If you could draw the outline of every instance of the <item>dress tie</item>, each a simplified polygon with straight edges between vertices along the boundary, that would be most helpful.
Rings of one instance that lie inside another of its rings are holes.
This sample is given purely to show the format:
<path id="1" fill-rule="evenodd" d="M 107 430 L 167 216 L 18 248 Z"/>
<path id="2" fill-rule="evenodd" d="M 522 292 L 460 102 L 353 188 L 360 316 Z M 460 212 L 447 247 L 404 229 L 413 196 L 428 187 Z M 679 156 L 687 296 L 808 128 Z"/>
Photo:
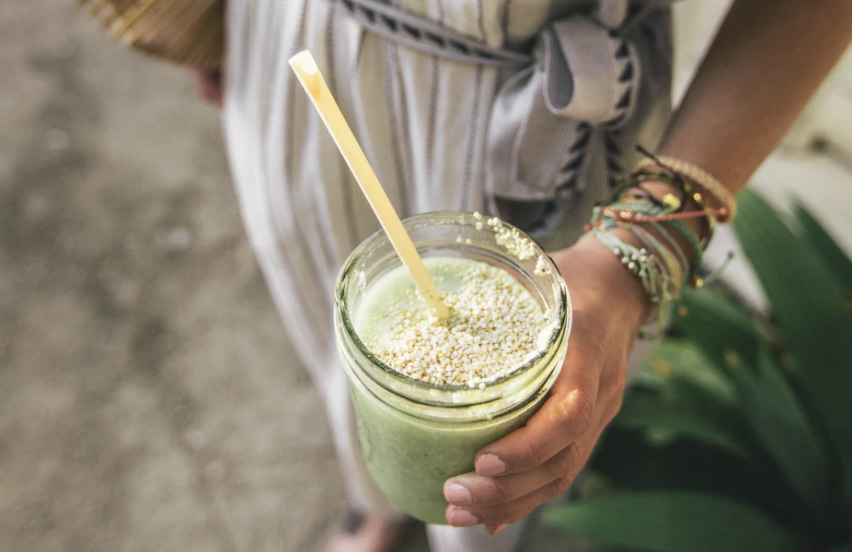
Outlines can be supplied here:
<path id="1" fill-rule="evenodd" d="M 506 198 L 532 201 L 559 199 L 563 204 L 583 188 L 582 172 L 593 129 L 616 130 L 629 121 L 636 105 L 641 74 L 640 58 L 634 45 L 619 30 L 636 23 L 643 13 L 629 15 L 628 0 L 607 0 L 592 14 L 577 13 L 551 23 L 540 33 L 531 52 L 496 48 L 423 17 L 406 12 L 377 0 L 328 0 L 344 13 L 358 21 L 367 30 L 407 47 L 460 62 L 499 67 L 514 71 L 497 92 L 491 109 L 485 153 L 485 185 L 490 194 Z"/>

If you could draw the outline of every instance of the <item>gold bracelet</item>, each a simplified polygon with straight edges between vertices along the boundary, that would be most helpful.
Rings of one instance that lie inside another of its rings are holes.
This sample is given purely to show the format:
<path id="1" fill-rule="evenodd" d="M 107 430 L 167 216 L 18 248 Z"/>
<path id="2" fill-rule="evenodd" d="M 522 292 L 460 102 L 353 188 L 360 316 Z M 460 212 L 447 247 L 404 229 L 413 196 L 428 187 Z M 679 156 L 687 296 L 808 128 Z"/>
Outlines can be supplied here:
<path id="1" fill-rule="evenodd" d="M 689 182 L 696 190 L 690 191 L 693 198 L 700 207 L 711 201 L 714 208 L 725 209 L 726 213 L 714 218 L 723 223 L 730 222 L 736 214 L 736 205 L 733 194 L 729 191 L 714 177 L 710 173 L 691 163 L 676 158 L 665 156 L 658 156 L 654 159 L 646 158 L 639 162 L 636 170 L 646 170 L 650 168 L 667 169 L 676 173 Z"/>

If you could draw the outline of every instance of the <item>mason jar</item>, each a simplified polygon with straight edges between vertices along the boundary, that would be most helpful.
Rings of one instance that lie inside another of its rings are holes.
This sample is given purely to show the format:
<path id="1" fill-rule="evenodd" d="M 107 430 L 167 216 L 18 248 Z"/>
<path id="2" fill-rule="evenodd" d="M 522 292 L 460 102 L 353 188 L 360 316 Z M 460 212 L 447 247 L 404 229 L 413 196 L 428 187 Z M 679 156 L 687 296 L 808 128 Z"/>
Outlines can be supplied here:
<path id="1" fill-rule="evenodd" d="M 539 246 L 520 231 L 515 235 L 527 240 L 523 255 L 504 239 L 515 227 L 477 214 L 447 211 L 427 213 L 404 220 L 404 225 L 422 257 L 458 257 L 480 261 L 507 271 L 530 292 L 545 314 L 548 334 L 537 351 L 526 363 L 504 377 L 476 386 L 436 384 L 414 379 L 391 369 L 364 347 L 352 321 L 367 290 L 384 275 L 402 264 L 382 230 L 361 243 L 345 262 L 335 284 L 335 335 L 339 356 L 348 375 L 364 461 L 376 484 L 399 509 L 427 523 L 446 524 L 443 485 L 448 478 L 473 470 L 476 451 L 523 425 L 541 404 L 563 366 L 571 324 L 571 306 L 568 290 L 555 265 Z"/>

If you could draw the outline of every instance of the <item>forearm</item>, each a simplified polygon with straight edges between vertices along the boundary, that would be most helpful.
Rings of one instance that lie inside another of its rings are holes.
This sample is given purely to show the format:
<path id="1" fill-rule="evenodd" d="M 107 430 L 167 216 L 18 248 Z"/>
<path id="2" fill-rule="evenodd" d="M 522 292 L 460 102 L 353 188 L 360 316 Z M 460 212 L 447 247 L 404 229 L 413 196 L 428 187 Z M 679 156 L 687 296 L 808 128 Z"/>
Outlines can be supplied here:
<path id="1" fill-rule="evenodd" d="M 744 187 L 751 175 L 774 148 L 852 39 L 852 3 L 848 0 L 778 0 L 771 3 L 759 0 L 736 0 L 698 71 L 657 152 L 694 163 L 714 175 L 734 194 Z"/>

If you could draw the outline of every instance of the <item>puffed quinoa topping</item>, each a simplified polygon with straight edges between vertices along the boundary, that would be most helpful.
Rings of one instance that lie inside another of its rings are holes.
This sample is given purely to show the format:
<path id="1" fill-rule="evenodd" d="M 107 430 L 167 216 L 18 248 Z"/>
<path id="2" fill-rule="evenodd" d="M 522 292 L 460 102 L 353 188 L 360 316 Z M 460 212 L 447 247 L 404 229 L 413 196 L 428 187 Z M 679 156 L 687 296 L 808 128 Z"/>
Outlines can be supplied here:
<path id="1" fill-rule="evenodd" d="M 411 308 L 414 290 L 404 289 L 393 295 L 374 317 L 372 326 L 392 329 L 380 337 L 370 330 L 362 336 L 363 343 L 386 365 L 404 375 L 435 384 L 466 385 L 471 388 L 480 387 L 515 371 L 536 355 L 546 346 L 544 342 L 552 329 L 552 324 L 533 297 L 517 280 L 504 270 L 481 262 L 470 261 L 462 265 L 459 275 L 462 283 L 457 292 L 445 294 L 444 300 L 450 311 L 450 318 L 438 325 L 430 322 L 425 308 Z"/>

